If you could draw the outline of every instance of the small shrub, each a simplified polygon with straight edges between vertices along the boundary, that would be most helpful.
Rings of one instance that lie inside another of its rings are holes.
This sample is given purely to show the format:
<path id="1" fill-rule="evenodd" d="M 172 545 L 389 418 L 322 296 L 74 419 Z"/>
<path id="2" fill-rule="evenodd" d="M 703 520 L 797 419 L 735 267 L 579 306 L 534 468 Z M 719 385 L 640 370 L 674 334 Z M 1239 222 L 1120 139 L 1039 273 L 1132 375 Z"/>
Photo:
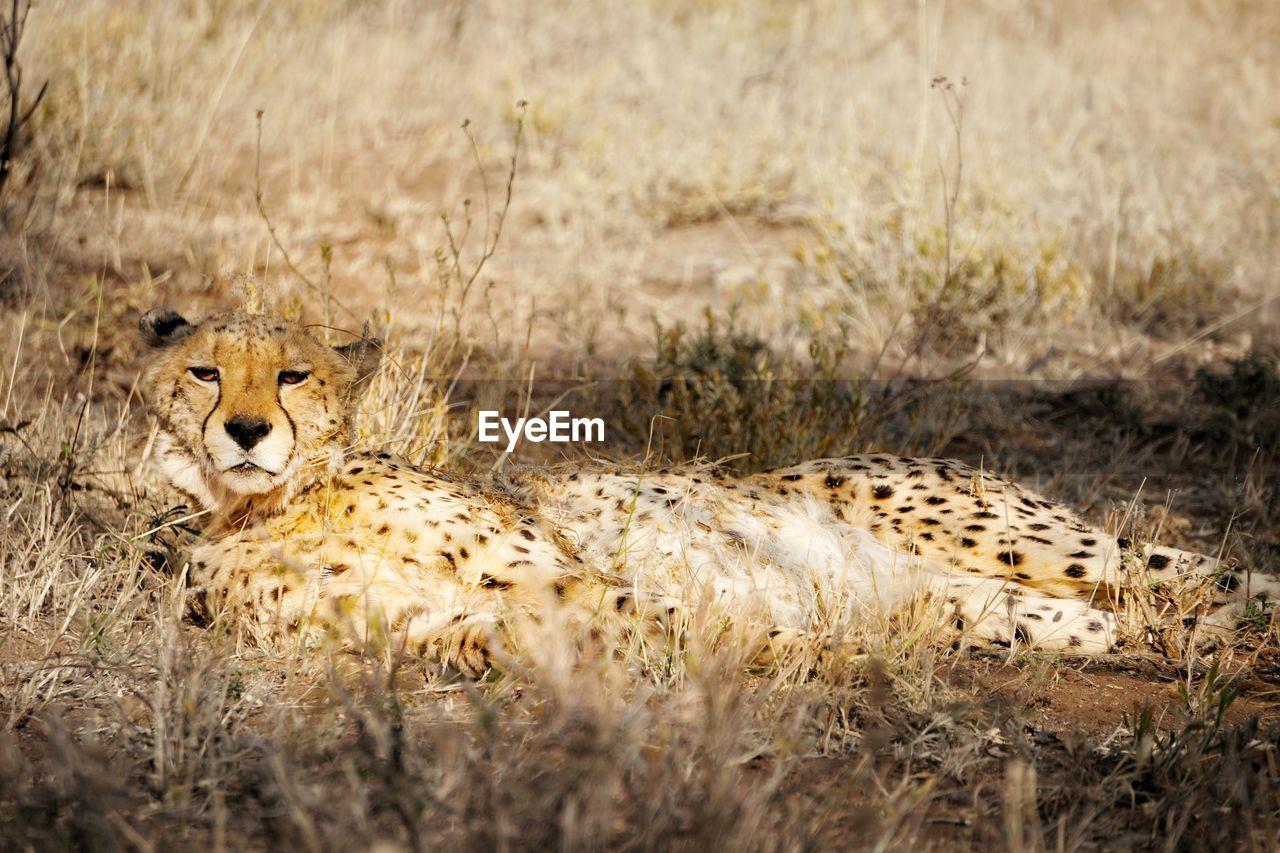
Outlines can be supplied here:
<path id="1" fill-rule="evenodd" d="M 1200 259 L 1161 255 L 1149 264 L 1121 268 L 1116 273 L 1113 287 L 1092 289 L 1098 306 L 1104 315 L 1124 324 L 1140 328 L 1158 337 L 1174 337 L 1203 327 L 1226 312 L 1233 296 L 1225 285 L 1226 271 L 1219 266 Z"/>
<path id="2" fill-rule="evenodd" d="M 1274 357 L 1263 353 L 1251 352 L 1229 363 L 1225 371 L 1215 371 L 1209 368 L 1200 368 L 1195 372 L 1196 393 L 1206 402 L 1240 419 L 1248 419 L 1272 411 L 1280 405 L 1280 370 Z"/>
<path id="3" fill-rule="evenodd" d="M 987 336 L 999 335 L 1012 327 L 1062 325 L 1084 310 L 1093 283 L 1079 263 L 1062 250 L 1058 237 L 1044 234 L 1024 237 L 1012 229 L 1005 235 L 982 233 L 953 236 L 952 256 L 948 264 L 946 230 L 939 225 L 914 228 L 905 224 L 905 212 L 901 211 L 882 222 L 868 222 L 855 233 L 852 228 L 831 220 L 814 222 L 813 241 L 798 253 L 798 259 L 812 277 L 842 284 L 855 301 L 869 303 L 881 312 L 898 313 L 909 321 L 905 337 L 945 352 L 966 350 Z"/>

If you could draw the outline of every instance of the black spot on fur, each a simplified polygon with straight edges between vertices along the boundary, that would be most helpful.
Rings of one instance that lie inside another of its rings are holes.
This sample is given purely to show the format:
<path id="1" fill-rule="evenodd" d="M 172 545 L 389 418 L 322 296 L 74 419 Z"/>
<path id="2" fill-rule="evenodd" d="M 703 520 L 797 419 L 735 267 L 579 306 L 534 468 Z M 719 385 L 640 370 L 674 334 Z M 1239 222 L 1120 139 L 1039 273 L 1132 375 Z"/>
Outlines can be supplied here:
<path id="1" fill-rule="evenodd" d="M 784 475 L 781 479 L 785 481 L 790 481 L 792 482 L 797 481 L 803 478 L 803 474 L 791 474 L 789 475 Z"/>
<path id="2" fill-rule="evenodd" d="M 893 496 L 895 490 L 890 486 L 884 485 L 880 485 L 873 488 L 873 497 L 879 500 L 885 500 Z"/>
<path id="3" fill-rule="evenodd" d="M 527 528 L 521 528 L 520 533 L 525 539 L 533 542 L 536 538 L 535 534 Z"/>
<path id="4" fill-rule="evenodd" d="M 1003 552 L 998 555 L 998 559 L 1002 562 L 1010 566 L 1017 566 L 1023 561 L 1024 557 L 1020 552 L 1010 551 Z"/>
<path id="5" fill-rule="evenodd" d="M 829 488 L 834 489 L 839 488 L 845 482 L 844 478 L 833 475 L 828 475 L 825 481 L 825 485 Z"/>
<path id="6" fill-rule="evenodd" d="M 964 527 L 964 530 L 971 532 L 978 532 L 985 531 L 986 529 L 985 525 L 977 524 L 971 524 Z"/>
<path id="7" fill-rule="evenodd" d="M 1083 565 L 1072 563 L 1065 570 L 1065 575 L 1071 578 L 1076 579 L 1083 578 L 1087 573 L 1086 569 Z"/>
<path id="8" fill-rule="evenodd" d="M 965 537 L 960 540 L 960 545 L 965 548 L 972 548 L 976 547 L 977 543 L 976 541 L 967 537 Z"/>
<path id="9" fill-rule="evenodd" d="M 1170 564 L 1170 559 L 1168 556 L 1159 554 L 1153 554 L 1148 561 L 1148 566 L 1154 570 L 1160 570 L 1165 568 Z"/>
<path id="10" fill-rule="evenodd" d="M 502 580 L 490 574 L 482 574 L 480 582 L 480 586 L 486 588 L 503 590 L 510 589 L 514 584 L 511 582 Z"/>
<path id="11" fill-rule="evenodd" d="M 947 499 L 941 496 L 931 495 L 926 498 L 925 502 L 931 505 L 938 505 L 946 503 Z"/>
<path id="12" fill-rule="evenodd" d="M 1032 530 L 1040 531 L 1049 530 L 1052 526 L 1047 524 L 1041 523 L 1033 523 L 1028 526 Z"/>
<path id="13" fill-rule="evenodd" d="M 1088 559 L 1094 556 L 1091 552 L 1081 550 L 1067 555 L 1072 558 L 1081 559 Z"/>

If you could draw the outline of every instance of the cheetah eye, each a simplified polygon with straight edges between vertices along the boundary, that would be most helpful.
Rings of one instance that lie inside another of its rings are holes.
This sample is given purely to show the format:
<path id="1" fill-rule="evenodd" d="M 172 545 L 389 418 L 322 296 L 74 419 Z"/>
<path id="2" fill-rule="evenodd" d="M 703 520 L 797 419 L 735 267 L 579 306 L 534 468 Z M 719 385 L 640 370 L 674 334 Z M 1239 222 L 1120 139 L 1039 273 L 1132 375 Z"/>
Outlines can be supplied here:
<path id="1" fill-rule="evenodd" d="M 309 372 L 297 370 L 284 370 L 279 373 L 278 378 L 279 385 L 296 385 L 301 383 L 309 377 Z"/>
<path id="2" fill-rule="evenodd" d="M 219 372 L 216 368 L 196 366 L 189 368 L 189 372 L 193 377 L 199 381 L 208 383 L 219 381 Z"/>

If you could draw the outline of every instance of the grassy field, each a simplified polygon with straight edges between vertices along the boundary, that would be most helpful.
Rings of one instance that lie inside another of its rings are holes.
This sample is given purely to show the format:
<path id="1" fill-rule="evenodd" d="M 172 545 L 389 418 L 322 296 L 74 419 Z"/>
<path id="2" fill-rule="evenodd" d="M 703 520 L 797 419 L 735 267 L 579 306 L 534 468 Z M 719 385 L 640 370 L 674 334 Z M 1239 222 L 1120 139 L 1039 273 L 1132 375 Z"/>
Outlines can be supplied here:
<path id="1" fill-rule="evenodd" d="M 1094 661 L 954 649 L 927 624 L 858 625 L 854 658 L 815 644 L 766 669 L 751 662 L 750 639 L 710 618 L 693 620 L 669 648 L 625 647 L 579 661 L 555 635 L 477 685 L 413 659 L 251 647 L 229 626 L 199 627 L 184 615 L 182 556 L 198 534 L 146 458 L 154 430 L 136 390 L 139 312 L 162 303 L 196 316 L 237 304 L 252 286 L 278 311 L 323 326 L 336 343 L 370 325 L 392 357 L 362 405 L 359 442 L 486 479 L 514 463 L 571 463 L 593 455 L 637 466 L 710 459 L 736 471 L 873 448 L 980 462 L 1081 508 L 1091 520 L 1275 573 L 1280 562 L 1280 9 L 1272 2 L 879 2 L 740 0 L 524 3 L 387 0 L 41 0 L 30 13 L 20 51 L 23 110 L 49 85 L 20 134 L 0 206 L 0 847 L 7 849 L 763 849 L 1262 850 L 1280 847 L 1280 622 L 1259 606 L 1235 642 L 1198 647 L 1196 631 L 1133 629 L 1125 654 Z M 608 422 L 607 444 L 565 451 L 525 444 L 512 460 L 476 441 L 474 408 L 547 408 L 556 399 Z"/>

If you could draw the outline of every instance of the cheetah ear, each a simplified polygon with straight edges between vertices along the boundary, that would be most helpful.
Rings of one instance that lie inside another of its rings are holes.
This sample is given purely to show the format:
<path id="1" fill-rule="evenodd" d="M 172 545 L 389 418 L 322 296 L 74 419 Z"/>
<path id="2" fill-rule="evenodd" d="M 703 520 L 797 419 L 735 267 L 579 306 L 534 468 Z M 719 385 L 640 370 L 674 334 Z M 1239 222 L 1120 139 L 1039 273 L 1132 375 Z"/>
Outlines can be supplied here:
<path id="1" fill-rule="evenodd" d="M 139 321 L 139 326 L 147 343 L 153 347 L 162 347 L 176 343 L 189 335 L 196 328 L 179 314 L 167 308 L 157 308 L 144 313 Z"/>
<path id="2" fill-rule="evenodd" d="M 380 340 L 367 336 L 367 326 L 360 339 L 344 345 L 332 347 L 336 352 L 350 363 L 356 370 L 356 377 L 351 386 L 352 395 L 358 395 L 364 391 L 380 364 L 382 355 L 382 346 Z"/>

